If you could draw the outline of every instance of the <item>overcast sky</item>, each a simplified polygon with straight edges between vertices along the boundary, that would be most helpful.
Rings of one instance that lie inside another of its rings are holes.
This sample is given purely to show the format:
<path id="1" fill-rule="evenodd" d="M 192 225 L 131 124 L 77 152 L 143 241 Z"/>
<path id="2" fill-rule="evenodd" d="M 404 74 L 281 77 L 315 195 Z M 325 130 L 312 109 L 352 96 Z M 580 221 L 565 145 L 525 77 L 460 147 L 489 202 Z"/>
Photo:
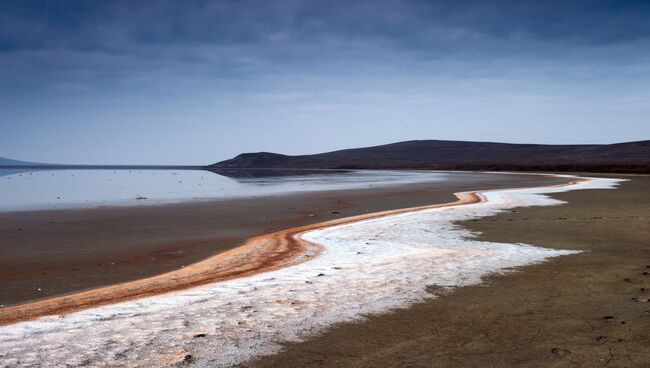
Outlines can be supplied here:
<path id="1" fill-rule="evenodd" d="M 115 164 L 206 164 L 229 158 L 241 152 L 270 151 L 289 154 L 303 154 L 416 139 L 437 139 L 540 143 L 606 143 L 650 139 L 650 2 L 646 1 L 350 1 L 47 1 L 1 0 L 0 5 L 0 156 L 40 162 Z"/>

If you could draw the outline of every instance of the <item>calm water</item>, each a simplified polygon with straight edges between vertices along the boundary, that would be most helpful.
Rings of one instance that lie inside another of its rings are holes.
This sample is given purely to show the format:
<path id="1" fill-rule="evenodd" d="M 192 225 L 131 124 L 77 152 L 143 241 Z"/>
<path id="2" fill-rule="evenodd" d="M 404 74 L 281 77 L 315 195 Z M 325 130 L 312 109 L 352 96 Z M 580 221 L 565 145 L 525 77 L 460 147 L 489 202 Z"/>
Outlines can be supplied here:
<path id="1" fill-rule="evenodd" d="M 201 170 L 58 170 L 23 172 L 0 170 L 0 211 L 86 207 L 106 205 L 135 205 L 239 197 L 260 196 L 298 192 L 366 188 L 446 180 L 447 174 L 436 172 L 408 171 L 359 171 L 328 173 L 313 173 L 309 175 L 232 178 Z"/>

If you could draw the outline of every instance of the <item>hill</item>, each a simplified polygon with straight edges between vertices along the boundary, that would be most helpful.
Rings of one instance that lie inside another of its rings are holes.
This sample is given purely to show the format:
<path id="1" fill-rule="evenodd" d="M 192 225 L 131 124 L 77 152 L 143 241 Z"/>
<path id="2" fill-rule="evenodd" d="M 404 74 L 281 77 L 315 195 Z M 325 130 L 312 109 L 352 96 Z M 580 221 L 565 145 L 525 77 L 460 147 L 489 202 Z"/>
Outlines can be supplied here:
<path id="1" fill-rule="evenodd" d="M 553 145 L 429 140 L 417 140 L 377 146 L 342 150 L 318 154 L 292 156 L 266 152 L 240 154 L 234 158 L 210 165 L 207 169 L 415 169 L 460 170 L 529 171 L 569 171 L 650 173 L 650 140 L 606 145 Z"/>
<path id="2" fill-rule="evenodd" d="M 28 165 L 26 166 L 35 165 L 42 165 L 40 164 L 16 160 L 0 157 L 0 166 L 23 166 Z"/>

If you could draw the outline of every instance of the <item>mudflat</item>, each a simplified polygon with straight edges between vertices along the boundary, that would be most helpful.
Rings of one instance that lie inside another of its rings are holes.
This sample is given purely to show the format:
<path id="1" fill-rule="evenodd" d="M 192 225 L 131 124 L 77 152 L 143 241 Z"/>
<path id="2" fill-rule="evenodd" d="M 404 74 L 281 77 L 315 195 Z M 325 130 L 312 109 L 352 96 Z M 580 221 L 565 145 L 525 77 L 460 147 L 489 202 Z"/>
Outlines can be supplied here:
<path id="1" fill-rule="evenodd" d="M 372 316 L 361 322 L 338 325 L 307 341 L 285 345 L 284 352 L 251 362 L 245 366 L 268 367 L 320 366 L 325 367 L 647 367 L 650 360 L 650 230 L 650 176 L 632 176 L 616 190 L 583 190 L 552 195 L 569 203 L 560 206 L 522 208 L 511 212 L 460 224 L 477 232 L 477 238 L 488 241 L 532 244 L 546 247 L 581 250 L 580 254 L 558 257 L 545 262 L 485 278 L 483 284 L 446 291 L 433 287 L 428 288 L 436 298 L 387 314 Z"/>
<path id="2" fill-rule="evenodd" d="M 148 206 L 96 208 L 2 213 L 0 219 L 0 305 L 8 306 L 36 300 L 144 278 L 181 268 L 242 244 L 248 238 L 275 231 L 354 215 L 454 201 L 453 192 L 486 189 L 551 185 L 566 182 L 566 179 L 541 176 L 467 173 L 454 175 L 452 180 L 424 184 L 357 190 L 319 192 L 252 198 Z"/>

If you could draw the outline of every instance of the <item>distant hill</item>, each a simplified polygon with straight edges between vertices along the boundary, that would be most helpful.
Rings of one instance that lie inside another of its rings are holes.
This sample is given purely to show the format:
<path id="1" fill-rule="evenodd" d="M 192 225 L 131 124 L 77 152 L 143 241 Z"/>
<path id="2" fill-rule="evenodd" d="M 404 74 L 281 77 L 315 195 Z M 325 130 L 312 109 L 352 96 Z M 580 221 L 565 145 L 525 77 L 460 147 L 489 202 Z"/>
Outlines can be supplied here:
<path id="1" fill-rule="evenodd" d="M 240 154 L 234 158 L 210 165 L 207 169 L 410 169 L 459 170 L 528 171 L 570 171 L 650 173 L 650 140 L 606 145 L 559 145 L 525 144 L 429 140 L 417 140 L 370 147 L 343 150 L 317 154 L 292 156 L 266 152 Z"/>
<path id="2" fill-rule="evenodd" d="M 50 170 L 55 169 L 67 169 L 90 170 L 114 170 L 118 169 L 149 170 L 196 170 L 204 168 L 203 166 L 193 165 L 104 165 L 82 164 L 58 164 L 38 163 L 26 162 L 0 157 L 0 168 L 38 169 L 46 169 Z"/>
<path id="3" fill-rule="evenodd" d="M 10 159 L 2 157 L 0 157 L 0 166 L 23 166 L 28 165 L 26 166 L 35 165 L 44 165 L 42 164 L 34 163 Z"/>

